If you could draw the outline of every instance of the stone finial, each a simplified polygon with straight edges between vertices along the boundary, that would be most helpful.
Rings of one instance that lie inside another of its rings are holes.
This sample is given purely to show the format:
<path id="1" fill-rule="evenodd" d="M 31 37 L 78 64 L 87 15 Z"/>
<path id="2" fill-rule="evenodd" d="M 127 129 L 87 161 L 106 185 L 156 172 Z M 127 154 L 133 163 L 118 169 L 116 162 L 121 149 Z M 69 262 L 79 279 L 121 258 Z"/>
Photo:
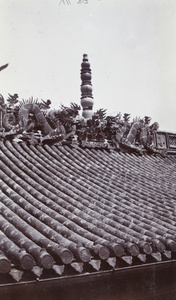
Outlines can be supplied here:
<path id="1" fill-rule="evenodd" d="M 81 87 L 81 105 L 83 109 L 83 111 L 82 116 L 87 119 L 89 119 L 92 117 L 93 113 L 93 98 L 92 93 L 91 74 L 90 63 L 89 63 L 87 54 L 84 54 L 83 56 L 83 60 L 81 66 L 81 78 L 82 82 Z"/>

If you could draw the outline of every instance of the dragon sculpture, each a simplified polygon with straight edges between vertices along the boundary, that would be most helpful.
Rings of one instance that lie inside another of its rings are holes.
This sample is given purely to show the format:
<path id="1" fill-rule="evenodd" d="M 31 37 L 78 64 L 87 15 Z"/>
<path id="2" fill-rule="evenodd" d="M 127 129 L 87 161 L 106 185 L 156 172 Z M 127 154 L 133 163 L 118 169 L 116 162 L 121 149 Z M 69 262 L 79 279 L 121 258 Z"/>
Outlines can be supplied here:
<path id="1" fill-rule="evenodd" d="M 10 95 L 7 100 L 7 104 L 5 104 L 2 95 L 0 99 L 0 117 L 1 127 L 0 134 L 1 138 L 11 138 L 18 137 L 31 143 L 40 143 L 48 141 L 61 143 L 67 140 L 67 143 L 72 144 L 74 146 L 79 145 L 85 147 L 98 147 L 102 148 L 115 149 L 119 151 L 126 151 L 135 152 L 141 154 L 146 151 L 152 153 L 156 152 L 154 146 L 153 146 L 154 134 L 159 128 L 158 123 L 149 124 L 151 119 L 148 117 L 144 117 L 144 119 L 136 118 L 131 124 L 130 119 L 130 114 L 125 113 L 122 118 L 121 113 L 118 113 L 115 117 L 111 116 L 106 116 L 106 110 L 100 109 L 96 112 L 94 114 L 91 119 L 87 120 L 79 116 L 80 106 L 74 103 L 71 103 L 69 108 L 61 104 L 60 109 L 56 110 L 50 108 L 51 101 L 49 100 L 40 102 L 33 99 L 18 101 L 18 94 Z"/>
<path id="2" fill-rule="evenodd" d="M 5 131 L 4 136 L 19 134 L 28 135 L 29 137 L 31 133 L 35 133 L 41 131 L 42 136 L 41 141 L 53 139 L 65 140 L 74 135 L 76 129 L 74 125 L 74 119 L 78 113 L 79 107 L 75 104 L 71 103 L 71 109 L 64 106 L 61 107 L 61 110 L 51 110 L 47 111 L 50 107 L 51 102 L 50 100 L 39 102 L 36 99 L 34 102 L 33 98 L 25 101 L 23 100 L 19 105 L 15 106 L 18 102 L 18 95 L 14 94 L 13 96 L 9 94 L 8 103 L 8 108 L 5 104 L 3 111 L 2 121 L 2 125 Z"/>
<path id="3" fill-rule="evenodd" d="M 134 146 L 137 136 L 138 138 L 138 143 L 144 147 L 145 148 L 150 148 L 152 144 L 152 140 L 154 132 L 158 130 L 159 126 L 157 122 L 154 122 L 151 126 L 147 125 L 142 122 L 137 122 L 133 124 L 124 142 L 124 144 L 131 147 L 136 147 Z"/>

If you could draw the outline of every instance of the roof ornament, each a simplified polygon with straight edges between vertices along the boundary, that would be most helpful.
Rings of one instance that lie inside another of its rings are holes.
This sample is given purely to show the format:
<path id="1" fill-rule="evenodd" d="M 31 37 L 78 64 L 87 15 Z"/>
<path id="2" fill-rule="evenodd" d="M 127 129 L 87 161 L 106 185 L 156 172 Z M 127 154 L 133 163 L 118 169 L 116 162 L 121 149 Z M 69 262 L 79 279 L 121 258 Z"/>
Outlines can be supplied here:
<path id="1" fill-rule="evenodd" d="M 145 116 L 143 120 L 139 118 L 139 119 L 134 120 L 130 125 L 129 118 L 125 119 L 124 117 L 124 122 L 121 123 L 122 126 L 119 128 L 117 128 L 113 138 L 113 142 L 117 149 L 123 148 L 127 150 L 131 150 L 135 151 L 139 154 L 143 153 L 144 149 L 152 152 L 156 151 L 154 149 L 153 141 L 154 143 L 154 133 L 158 130 L 159 126 L 158 122 L 154 122 L 151 126 L 149 124 L 152 118 Z M 126 113 L 124 116 L 127 115 Z"/>
<path id="2" fill-rule="evenodd" d="M 24 140 L 28 141 L 31 144 L 35 144 L 52 141 L 58 142 L 67 140 L 75 135 L 76 128 L 75 125 L 75 118 L 76 118 L 81 107 L 72 102 L 70 107 L 61 106 L 61 109 L 57 110 L 50 110 L 51 100 L 44 101 L 40 102 L 38 100 L 34 100 L 33 97 L 28 100 L 18 101 L 18 95 L 14 94 L 13 96 L 9 94 L 9 98 L 7 99 L 8 105 L 4 104 L 4 99 L 1 95 L 0 100 L 0 129 L 1 133 L 0 135 L 1 139 L 8 138 L 14 138 L 19 141 Z"/>
<path id="3" fill-rule="evenodd" d="M 0 95 L 0 132 L 3 132 L 4 130 L 3 123 L 3 119 L 4 115 L 6 112 L 6 105 L 4 101 L 4 99 L 2 95 Z"/>
<path id="4" fill-rule="evenodd" d="M 166 155 L 165 150 L 159 151 L 156 148 L 155 136 L 159 126 L 156 122 L 150 125 L 151 118 L 145 116 L 143 119 L 137 118 L 130 123 L 130 114 L 126 113 L 122 116 L 120 112 L 115 116 L 106 116 L 106 109 L 99 109 L 94 113 L 87 104 L 87 100 L 84 102 L 91 94 L 91 89 L 87 88 L 88 76 L 85 72 L 82 76 L 84 85 L 83 91 L 84 97 L 83 101 L 85 106 L 83 106 L 83 113 L 84 117 L 80 118 L 79 114 L 80 106 L 75 103 L 70 103 L 70 108 L 63 105 L 57 110 L 50 110 L 50 100 L 40 102 L 32 98 L 28 100 L 18 101 L 18 94 L 10 95 L 7 100 L 7 104 L 4 103 L 4 98 L 0 95 L 0 139 L 15 139 L 16 142 L 25 141 L 31 145 L 46 143 L 51 143 L 68 144 L 73 147 L 92 148 L 97 148 L 134 153 L 141 155 L 145 153 Z M 87 59 L 84 65 L 88 70 Z"/>
<path id="5" fill-rule="evenodd" d="M 90 64 L 88 60 L 88 55 L 86 54 L 83 55 L 83 60 L 81 66 L 81 78 L 82 82 L 81 87 L 81 105 L 83 109 L 82 116 L 86 119 L 91 119 L 93 115 L 93 105 L 94 103 L 92 94 L 91 73 Z"/>
<path id="6" fill-rule="evenodd" d="M 43 100 L 39 101 L 32 98 L 25 100 L 19 101 L 18 94 L 9 95 L 6 104 L 3 97 L 0 94 L 0 140 L 9 139 L 18 142 L 24 141 L 33 145 L 47 143 L 61 145 L 71 145 L 71 147 L 93 148 L 100 149 L 114 150 L 122 152 L 134 153 L 140 155 L 146 154 L 166 156 L 169 146 L 175 152 L 175 138 L 172 134 L 169 139 L 162 133 L 158 135 L 157 131 L 160 126 L 156 122 L 150 125 L 151 118 L 146 115 L 143 119 L 136 117 L 131 123 L 129 112 L 123 115 L 119 112 L 116 116 L 106 116 L 106 109 L 102 108 L 93 113 L 93 106 L 94 102 L 92 93 L 91 72 L 90 65 L 87 54 L 84 54 L 81 66 L 81 106 L 75 103 L 71 102 L 69 108 L 62 104 L 59 109 L 51 109 L 51 100 Z M 78 114 L 82 105 L 82 117 Z M 2 69 L 8 66 L 4 65 Z M 161 141 L 165 138 L 164 143 Z"/>
<path id="7" fill-rule="evenodd" d="M 17 99 L 19 98 L 18 94 L 15 93 L 14 95 L 8 94 L 9 96 L 7 100 L 7 101 L 9 105 L 9 106 L 13 106 L 18 103 L 19 100 Z"/>

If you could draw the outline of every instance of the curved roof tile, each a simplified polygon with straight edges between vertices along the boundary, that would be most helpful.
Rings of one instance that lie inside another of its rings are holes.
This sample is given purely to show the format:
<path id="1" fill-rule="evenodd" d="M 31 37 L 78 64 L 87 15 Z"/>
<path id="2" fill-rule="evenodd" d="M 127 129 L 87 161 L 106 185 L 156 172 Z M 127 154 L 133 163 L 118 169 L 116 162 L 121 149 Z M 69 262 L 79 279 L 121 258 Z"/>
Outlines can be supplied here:
<path id="1" fill-rule="evenodd" d="M 29 145 L 6 140 L 5 142 L 0 141 L 1 155 L 1 173 L 0 238 L 0 278 L 6 273 L 13 274 L 11 268 L 20 272 L 28 272 L 32 271 L 35 276 L 41 276 L 43 269 L 51 269 L 56 276 L 75 272 L 81 273 L 101 270 L 101 265 L 104 269 L 103 261 L 107 263 L 107 268 L 115 268 L 126 265 L 144 264 L 150 261 L 170 260 L 176 251 L 175 226 L 176 222 L 175 213 L 175 185 L 176 173 L 175 168 L 176 156 L 158 157 L 146 156 L 140 157 L 133 154 L 118 153 L 114 151 L 74 148 L 68 146 L 46 145 Z M 23 279 L 22 273 L 14 278 Z"/>

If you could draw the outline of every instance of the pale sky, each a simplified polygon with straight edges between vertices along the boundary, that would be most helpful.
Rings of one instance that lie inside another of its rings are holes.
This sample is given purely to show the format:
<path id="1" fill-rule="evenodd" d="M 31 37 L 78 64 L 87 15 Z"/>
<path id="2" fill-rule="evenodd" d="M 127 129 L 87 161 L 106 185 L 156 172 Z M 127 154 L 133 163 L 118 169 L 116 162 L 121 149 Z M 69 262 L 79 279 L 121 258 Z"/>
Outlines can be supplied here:
<path id="1" fill-rule="evenodd" d="M 118 113 L 131 113 L 131 120 L 137 116 L 142 118 L 146 115 L 151 117 L 153 122 L 157 121 L 160 126 L 160 130 L 176 132 L 176 103 L 175 99 L 176 91 L 176 0 L 89 0 L 85 1 L 73 0 L 0 0 L 0 66 L 9 62 L 8 68 L 0 72 L 0 92 L 6 100 L 9 94 L 18 93 L 20 99 L 28 99 L 32 97 L 45 100 L 50 99 L 52 103 L 52 107 L 58 109 L 61 103 L 68 106 L 72 102 L 79 104 L 81 95 L 80 88 L 81 83 L 80 76 L 80 71 L 83 54 L 87 53 L 91 65 L 94 102 L 94 110 L 101 108 L 106 108 L 109 115 Z"/>

